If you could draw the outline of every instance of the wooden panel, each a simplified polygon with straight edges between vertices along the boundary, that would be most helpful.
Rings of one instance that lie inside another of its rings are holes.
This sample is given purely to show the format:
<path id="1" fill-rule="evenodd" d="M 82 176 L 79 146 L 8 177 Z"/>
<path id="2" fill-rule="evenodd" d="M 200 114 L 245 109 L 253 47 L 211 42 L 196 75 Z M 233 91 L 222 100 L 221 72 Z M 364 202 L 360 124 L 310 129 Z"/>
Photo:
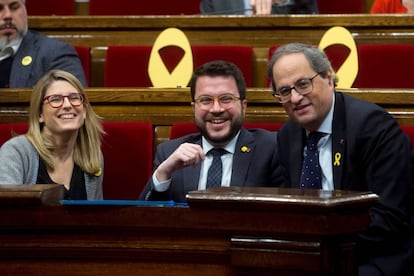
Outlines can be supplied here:
<path id="1" fill-rule="evenodd" d="M 265 76 L 268 55 L 267 51 L 270 46 L 294 42 L 301 42 L 318 44 L 324 32 L 333 26 L 343 26 L 349 29 L 358 44 L 382 44 L 386 43 L 397 44 L 414 44 L 414 22 L 410 15 L 377 15 L 352 14 L 348 15 L 301 15 L 281 16 L 277 15 L 256 17 L 234 16 L 130 16 L 124 17 L 112 16 L 79 16 L 51 17 L 33 16 L 29 17 L 29 24 L 31 28 L 51 36 L 71 43 L 75 45 L 84 45 L 92 48 L 92 71 L 90 86 L 103 86 L 103 70 L 105 59 L 105 53 L 107 45 L 152 45 L 162 30 L 171 27 L 176 27 L 185 32 L 192 45 L 243 45 L 253 47 L 254 54 L 253 75 L 253 87 L 266 87 Z"/>
<path id="2" fill-rule="evenodd" d="M 242 209 L 229 205 L 214 208 L 220 204 L 220 195 L 229 193 L 228 189 L 216 189 L 201 200 L 207 204 L 185 207 L 133 206 L 115 205 L 40 206 L 28 209 L 21 206 L 0 209 L 0 269 L 4 275 L 22 274 L 39 275 L 57 274 L 62 275 L 113 275 L 117 273 L 128 276 L 132 270 L 135 274 L 156 275 L 172 274 L 177 275 L 355 275 L 355 233 L 366 229 L 369 223 L 368 209 L 379 200 L 376 195 L 366 192 L 346 192 L 326 194 L 274 188 L 255 188 L 246 190 L 240 189 L 235 191 Z M 287 204 L 283 208 L 273 208 L 278 200 Z M 266 198 L 261 198 L 265 192 Z"/>
<path id="3" fill-rule="evenodd" d="M 176 122 L 193 121 L 193 115 L 190 103 L 191 101 L 189 88 L 173 89 L 131 88 L 87 88 L 86 92 L 95 111 L 106 121 L 144 121 L 152 123 L 156 129 L 155 138 L 155 146 L 164 141 L 168 140 L 170 126 Z M 395 117 L 401 125 L 414 125 L 414 90 L 368 89 L 351 89 L 344 92 L 357 98 L 378 104 L 383 107 Z M 270 123 L 285 122 L 288 118 L 283 108 L 271 95 L 270 90 L 257 88 L 259 89 L 248 89 L 247 94 L 248 105 L 245 122 Z M 28 118 L 28 110 L 31 91 L 24 89 L 0 89 L 0 123 L 27 122 Z"/>
<path id="4" fill-rule="evenodd" d="M 63 199 L 64 191 L 63 185 L 53 184 L 27 185 L 6 185 L 2 184 L 0 187 L 0 205 L 3 209 L 6 206 L 26 206 L 26 207 L 34 205 L 60 205 L 59 201 Z"/>

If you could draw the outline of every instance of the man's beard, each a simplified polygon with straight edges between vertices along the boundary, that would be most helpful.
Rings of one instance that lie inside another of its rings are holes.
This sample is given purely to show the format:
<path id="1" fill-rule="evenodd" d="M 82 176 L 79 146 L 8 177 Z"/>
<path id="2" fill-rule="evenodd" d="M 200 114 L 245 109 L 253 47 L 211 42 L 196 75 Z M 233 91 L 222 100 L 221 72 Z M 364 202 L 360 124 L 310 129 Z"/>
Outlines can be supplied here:
<path id="1" fill-rule="evenodd" d="M 23 38 L 24 34 L 27 32 L 27 28 L 22 32 L 20 32 L 15 28 L 17 32 L 16 35 L 17 36 L 13 39 L 11 39 L 11 35 L 8 35 L 0 38 L 0 49 L 1 51 L 9 47 L 12 47 L 19 44 Z"/>

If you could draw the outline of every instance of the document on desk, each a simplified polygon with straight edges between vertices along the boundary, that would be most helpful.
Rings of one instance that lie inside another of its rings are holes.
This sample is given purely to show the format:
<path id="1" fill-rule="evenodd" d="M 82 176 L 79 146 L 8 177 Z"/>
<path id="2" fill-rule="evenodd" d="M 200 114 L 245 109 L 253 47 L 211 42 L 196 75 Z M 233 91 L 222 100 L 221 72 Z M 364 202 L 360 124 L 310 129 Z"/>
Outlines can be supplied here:
<path id="1" fill-rule="evenodd" d="M 101 205 L 124 206 L 155 206 L 159 207 L 168 206 L 188 206 L 188 204 L 187 203 L 183 203 L 171 201 L 151 201 L 131 200 L 62 200 L 59 202 L 63 205 Z"/>

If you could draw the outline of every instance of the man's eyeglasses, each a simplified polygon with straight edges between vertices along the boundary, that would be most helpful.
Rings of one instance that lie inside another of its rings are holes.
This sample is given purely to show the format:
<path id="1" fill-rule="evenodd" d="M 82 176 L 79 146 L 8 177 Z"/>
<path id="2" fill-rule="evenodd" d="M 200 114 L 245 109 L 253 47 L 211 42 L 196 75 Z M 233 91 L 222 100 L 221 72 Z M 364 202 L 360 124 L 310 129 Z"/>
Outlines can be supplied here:
<path id="1" fill-rule="evenodd" d="M 64 100 L 67 97 L 72 106 L 77 107 L 83 104 L 84 102 L 84 97 L 85 97 L 83 93 L 71 93 L 68 95 L 54 94 L 44 97 L 44 101 L 48 100 L 47 101 L 51 107 L 55 108 L 59 108 L 63 106 Z"/>
<path id="2" fill-rule="evenodd" d="M 228 109 L 232 107 L 233 107 L 234 102 L 240 100 L 240 97 L 237 97 L 231 94 L 224 94 L 217 97 L 207 96 L 201 96 L 197 99 L 195 101 L 196 105 L 197 104 L 201 110 L 208 111 L 214 106 L 214 103 L 216 100 L 223 109 Z"/>
<path id="3" fill-rule="evenodd" d="M 281 103 L 286 103 L 290 101 L 291 97 L 292 89 L 296 89 L 294 90 L 301 95 L 306 95 L 312 92 L 313 88 L 313 79 L 319 75 L 319 73 L 317 73 L 317 74 L 310 78 L 301 79 L 296 82 L 293 86 L 289 87 L 282 87 L 278 89 L 274 92 L 271 94 Z"/>

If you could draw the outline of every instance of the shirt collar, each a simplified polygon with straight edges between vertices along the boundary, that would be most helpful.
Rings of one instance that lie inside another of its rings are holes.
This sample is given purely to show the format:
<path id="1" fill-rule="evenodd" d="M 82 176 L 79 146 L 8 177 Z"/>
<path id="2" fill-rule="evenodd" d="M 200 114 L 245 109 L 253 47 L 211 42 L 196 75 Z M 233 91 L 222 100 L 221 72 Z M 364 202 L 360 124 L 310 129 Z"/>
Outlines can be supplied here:
<path id="1" fill-rule="evenodd" d="M 223 147 L 226 151 L 232 154 L 234 154 L 235 149 L 237 140 L 240 134 L 240 131 L 239 131 L 226 146 Z M 207 140 L 203 135 L 202 140 L 202 145 L 204 153 L 206 154 L 213 148 L 214 148 Z"/>
<path id="2" fill-rule="evenodd" d="M 335 100 L 335 93 L 333 96 L 332 103 L 331 107 L 327 115 L 323 121 L 321 125 L 318 130 L 320 132 L 322 132 L 328 134 L 332 134 L 332 125 L 333 115 Z"/>
<path id="3" fill-rule="evenodd" d="M 14 40 L 8 44 L 6 45 L 4 49 L 0 51 L 0 59 L 2 59 L 6 58 L 15 54 L 19 48 L 22 42 L 22 37 L 19 38 Z"/>

